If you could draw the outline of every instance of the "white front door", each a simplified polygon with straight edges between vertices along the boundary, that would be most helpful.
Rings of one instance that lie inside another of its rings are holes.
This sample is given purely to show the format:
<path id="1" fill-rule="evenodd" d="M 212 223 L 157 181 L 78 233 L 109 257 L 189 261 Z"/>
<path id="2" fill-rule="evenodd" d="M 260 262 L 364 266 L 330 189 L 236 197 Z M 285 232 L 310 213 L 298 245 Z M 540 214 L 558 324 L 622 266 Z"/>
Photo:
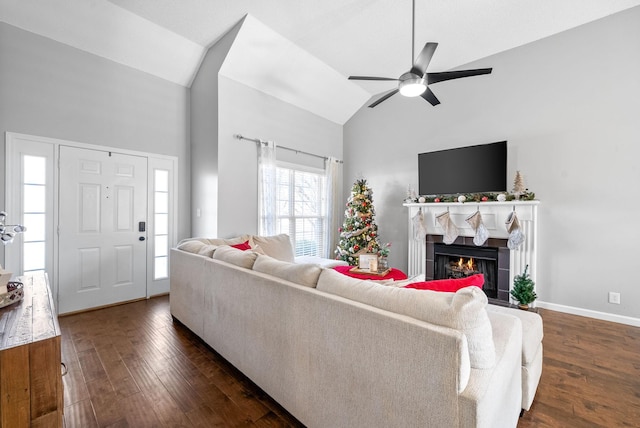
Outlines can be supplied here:
<path id="1" fill-rule="evenodd" d="M 67 313 L 146 297 L 146 261 L 147 243 L 146 239 L 147 187 L 147 159 L 143 157 L 60 145 L 59 218 L 59 278 L 58 313 Z"/>

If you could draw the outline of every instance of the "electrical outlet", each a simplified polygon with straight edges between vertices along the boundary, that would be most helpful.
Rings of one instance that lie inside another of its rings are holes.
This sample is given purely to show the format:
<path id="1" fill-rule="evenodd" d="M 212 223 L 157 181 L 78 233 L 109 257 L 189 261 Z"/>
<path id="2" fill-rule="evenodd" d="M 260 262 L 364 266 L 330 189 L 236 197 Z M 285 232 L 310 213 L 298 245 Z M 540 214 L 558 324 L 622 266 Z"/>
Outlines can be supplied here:
<path id="1" fill-rule="evenodd" d="M 608 301 L 613 304 L 620 304 L 620 293 L 614 292 L 609 292 Z"/>

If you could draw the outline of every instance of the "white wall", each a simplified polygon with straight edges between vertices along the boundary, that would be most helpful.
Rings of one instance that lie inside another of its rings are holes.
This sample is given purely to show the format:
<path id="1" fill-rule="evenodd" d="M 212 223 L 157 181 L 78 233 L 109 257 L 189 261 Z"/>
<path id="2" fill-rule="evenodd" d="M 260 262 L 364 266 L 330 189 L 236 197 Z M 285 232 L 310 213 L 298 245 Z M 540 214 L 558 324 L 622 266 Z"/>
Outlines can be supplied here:
<path id="1" fill-rule="evenodd" d="M 213 237 L 219 236 L 218 231 L 218 167 L 219 163 L 218 150 L 218 73 L 233 42 L 242 25 L 242 20 L 217 43 L 208 50 L 199 68 L 191 87 L 190 121 L 191 151 L 191 210 L 192 232 L 190 236 Z"/>
<path id="2" fill-rule="evenodd" d="M 279 145 L 324 156 L 342 157 L 342 147 L 343 141 L 342 126 L 225 77 L 219 77 L 219 102 L 218 133 L 219 154 L 218 232 L 220 236 L 236 236 L 241 233 L 257 233 L 258 222 L 257 167 L 257 149 L 255 143 L 234 138 L 233 134 L 240 134 L 250 138 L 274 141 Z M 318 161 L 301 154 L 293 157 L 289 153 L 278 153 L 278 159 L 287 155 L 287 160 L 307 164 Z"/>
<path id="3" fill-rule="evenodd" d="M 420 98 L 410 99 L 396 96 L 373 109 L 363 108 L 344 126 L 345 156 L 345 196 L 356 174 L 362 173 L 375 190 L 374 202 L 382 239 L 393 241 L 392 264 L 406 269 L 407 213 L 401 204 L 408 184 L 417 187 L 417 154 L 426 151 L 506 140 L 509 145 L 509 185 L 518 169 L 523 173 L 526 184 L 540 199 L 540 246 L 538 276 L 539 301 L 551 303 L 553 307 L 590 314 L 640 318 L 640 288 L 633 271 L 638 262 L 638 223 L 635 219 L 640 209 L 640 200 L 635 193 L 640 179 L 640 120 L 640 6 L 537 42 L 478 61 L 463 68 L 494 67 L 491 75 L 440 83 L 431 87 L 443 104 L 434 108 Z M 608 291 L 621 292 L 621 305 L 607 303 Z M 381 83 L 381 92 L 390 86 Z"/>
<path id="4" fill-rule="evenodd" d="M 211 237 L 227 237 L 258 232 L 257 152 L 256 143 L 234 138 L 235 133 L 250 138 L 274 141 L 279 145 L 324 156 L 342 157 L 342 126 L 219 74 L 221 68 L 240 31 L 247 31 L 242 20 L 221 39 L 209 49 L 199 69 L 191 89 L 191 135 L 192 157 L 191 166 L 192 188 L 192 236 Z M 321 168 L 325 165 L 316 158 L 303 155 L 293 155 L 289 152 L 277 151 L 277 158 L 304 164 L 312 164 Z"/>
<path id="5" fill-rule="evenodd" d="M 173 156 L 178 156 L 180 188 L 178 196 L 179 212 L 178 239 L 190 234 L 189 191 L 189 157 L 188 114 L 189 92 L 186 88 L 85 52 L 0 22 L 0 164 L 4 171 L 5 153 L 5 132 L 13 132 Z M 0 209 L 4 207 L 4 172 L 0 176 Z"/>

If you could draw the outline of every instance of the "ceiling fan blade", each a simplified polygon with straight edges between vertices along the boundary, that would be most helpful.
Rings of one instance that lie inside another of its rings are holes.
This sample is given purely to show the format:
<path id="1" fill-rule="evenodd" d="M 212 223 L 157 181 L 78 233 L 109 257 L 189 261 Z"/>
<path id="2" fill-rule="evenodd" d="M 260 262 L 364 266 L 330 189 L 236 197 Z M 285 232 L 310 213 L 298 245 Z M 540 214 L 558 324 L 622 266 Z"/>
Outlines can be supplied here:
<path id="1" fill-rule="evenodd" d="M 348 80 L 358 80 L 379 81 L 397 81 L 400 79 L 394 78 L 379 77 L 365 76 L 350 76 L 349 75 Z"/>
<path id="2" fill-rule="evenodd" d="M 421 77 L 425 75 L 426 71 L 434 53 L 439 43 L 431 42 L 427 42 L 420 53 L 416 59 L 410 72 Z"/>
<path id="3" fill-rule="evenodd" d="M 426 91 L 421 94 L 421 97 L 427 101 L 433 106 L 440 104 L 440 102 L 433 92 L 432 92 L 430 88 L 427 87 Z"/>
<path id="4" fill-rule="evenodd" d="M 427 79 L 427 84 L 432 84 L 444 81 L 455 79 L 468 77 L 480 75 L 489 74 L 492 72 L 492 68 L 486 68 L 482 69 L 475 69 L 455 71 L 441 72 L 430 73 L 426 73 Z"/>
<path id="5" fill-rule="evenodd" d="M 376 106 L 389 98 L 399 92 L 399 89 L 393 89 L 368 106 L 369 108 L 373 108 L 376 107 Z"/>

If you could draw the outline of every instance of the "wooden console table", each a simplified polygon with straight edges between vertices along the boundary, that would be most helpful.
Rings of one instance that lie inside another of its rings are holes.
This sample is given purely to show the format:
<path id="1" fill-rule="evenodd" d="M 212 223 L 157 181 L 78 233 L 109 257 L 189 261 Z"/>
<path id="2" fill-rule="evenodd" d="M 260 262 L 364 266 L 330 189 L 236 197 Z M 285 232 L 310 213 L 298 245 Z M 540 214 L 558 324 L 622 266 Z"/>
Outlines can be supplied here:
<path id="1" fill-rule="evenodd" d="M 18 278 L 24 285 L 24 300 L 0 309 L 0 428 L 39 427 L 62 427 L 63 407 L 63 389 L 61 369 L 61 334 L 46 273 Z"/>

